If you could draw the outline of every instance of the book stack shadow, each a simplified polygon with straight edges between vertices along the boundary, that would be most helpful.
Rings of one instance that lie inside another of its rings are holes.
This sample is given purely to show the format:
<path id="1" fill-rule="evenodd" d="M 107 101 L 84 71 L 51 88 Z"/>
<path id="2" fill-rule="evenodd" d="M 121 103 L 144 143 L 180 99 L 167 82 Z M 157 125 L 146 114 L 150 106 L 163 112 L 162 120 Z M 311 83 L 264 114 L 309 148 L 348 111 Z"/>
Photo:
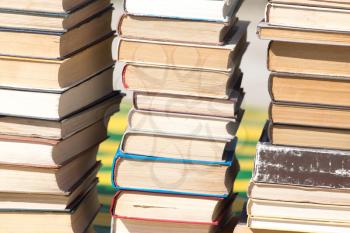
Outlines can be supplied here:
<path id="1" fill-rule="evenodd" d="M 350 17 L 350 1 L 321 1 L 299 0 L 297 1 L 270 1 L 267 6 L 265 21 L 258 26 L 258 33 L 261 38 L 271 40 L 268 50 L 268 68 L 271 72 L 269 83 L 269 90 L 271 94 L 270 120 L 257 147 L 254 175 L 249 189 L 248 222 L 250 228 L 300 232 L 350 232 L 350 80 L 349 66 L 350 62 L 350 28 L 348 24 Z"/>
<path id="2" fill-rule="evenodd" d="M 119 37 L 115 39 L 113 53 L 117 61 L 115 73 L 120 77 L 120 83 L 128 90 L 133 91 L 133 107 L 129 113 L 128 126 L 115 157 L 112 174 L 112 182 L 117 192 L 111 205 L 112 223 L 112 232 L 124 233 L 161 232 L 183 233 L 188 232 L 219 232 L 224 226 L 231 214 L 230 210 L 234 202 L 233 183 L 239 170 L 239 166 L 234 154 L 237 141 L 236 134 L 244 112 L 240 107 L 245 93 L 241 87 L 242 74 L 239 68 L 240 62 L 247 45 L 246 38 L 247 24 L 238 20 L 235 14 L 241 3 L 233 0 L 230 5 L 222 1 L 201 1 L 205 6 L 198 12 L 191 1 L 159 1 L 150 8 L 147 1 L 125 0 L 124 5 L 124 13 L 117 24 Z"/>
<path id="3" fill-rule="evenodd" d="M 0 149 L 0 232 L 45 233 L 49 232 L 74 233 L 93 232 L 91 225 L 100 208 L 96 186 L 98 182 L 96 176 L 101 164 L 96 159 L 99 144 L 107 138 L 106 125 L 111 115 L 119 110 L 119 105 L 122 97 L 119 92 L 113 91 L 113 68 L 114 64 L 111 53 L 113 34 L 110 25 L 113 5 L 108 0 L 92 1 L 35 1 L 32 5 L 27 1 L 0 1 Z"/>

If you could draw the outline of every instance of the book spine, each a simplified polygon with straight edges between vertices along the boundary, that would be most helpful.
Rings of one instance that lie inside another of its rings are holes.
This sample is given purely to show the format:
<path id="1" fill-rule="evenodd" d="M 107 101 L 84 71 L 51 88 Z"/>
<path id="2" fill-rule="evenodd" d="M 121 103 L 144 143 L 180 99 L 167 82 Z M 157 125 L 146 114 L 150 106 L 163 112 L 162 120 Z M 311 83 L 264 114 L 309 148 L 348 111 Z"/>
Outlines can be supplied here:
<path id="1" fill-rule="evenodd" d="M 272 101 L 275 101 L 275 98 L 273 90 L 273 85 L 275 74 L 276 73 L 271 73 L 268 80 L 268 91 Z"/>
<path id="2" fill-rule="evenodd" d="M 122 83 L 125 89 L 129 89 L 129 87 L 126 80 L 126 75 L 127 67 L 130 65 L 126 64 L 123 68 L 122 73 Z"/>
<path id="3" fill-rule="evenodd" d="M 122 29 L 122 24 L 124 20 L 127 16 L 128 15 L 124 13 L 120 18 L 117 24 L 117 33 L 119 36 L 123 36 L 122 32 L 123 34 L 121 27 Z"/>
<path id="4" fill-rule="evenodd" d="M 268 145 L 259 143 L 257 150 L 257 155 L 255 163 L 255 173 L 253 179 L 254 182 L 277 184 L 281 184 L 307 186 L 325 188 L 350 188 L 350 154 L 342 151 L 319 150 L 310 148 L 304 148 L 304 149 L 293 147 Z"/>

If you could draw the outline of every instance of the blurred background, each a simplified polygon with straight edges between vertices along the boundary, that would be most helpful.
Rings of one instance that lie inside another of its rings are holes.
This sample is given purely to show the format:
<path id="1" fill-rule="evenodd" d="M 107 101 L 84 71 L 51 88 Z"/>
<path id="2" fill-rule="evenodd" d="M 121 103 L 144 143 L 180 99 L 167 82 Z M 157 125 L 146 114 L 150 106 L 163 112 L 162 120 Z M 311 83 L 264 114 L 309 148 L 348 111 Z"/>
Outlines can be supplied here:
<path id="1" fill-rule="evenodd" d="M 241 170 L 235 183 L 234 187 L 234 191 L 239 193 L 239 198 L 237 199 L 235 211 L 240 212 L 246 199 L 246 192 L 249 181 L 251 177 L 254 163 L 255 149 L 256 144 L 259 138 L 264 124 L 267 118 L 267 111 L 270 100 L 267 88 L 268 72 L 266 68 L 266 57 L 268 42 L 259 40 L 256 35 L 256 29 L 257 25 L 264 17 L 264 10 L 267 0 L 245 0 L 241 8 L 238 13 L 238 17 L 242 20 L 251 22 L 248 28 L 248 40 L 250 43 L 242 61 L 241 68 L 244 74 L 243 84 L 246 94 L 243 108 L 246 110 L 244 118 L 238 133 L 239 143 L 237 149 L 236 155 L 240 163 Z M 104 205 L 95 222 L 95 228 L 98 233 L 106 233 L 110 231 L 109 227 L 111 218 L 109 211 L 109 206 L 115 191 L 112 188 L 110 179 L 114 154 L 118 147 L 121 138 L 127 126 L 127 115 L 132 105 L 130 96 L 123 101 L 120 112 L 112 117 L 108 127 L 110 138 L 100 146 L 99 156 L 99 160 L 102 160 L 103 166 L 99 173 L 100 185 L 99 183 L 100 202 Z M 112 0 L 116 7 L 122 7 L 122 0 Z"/>

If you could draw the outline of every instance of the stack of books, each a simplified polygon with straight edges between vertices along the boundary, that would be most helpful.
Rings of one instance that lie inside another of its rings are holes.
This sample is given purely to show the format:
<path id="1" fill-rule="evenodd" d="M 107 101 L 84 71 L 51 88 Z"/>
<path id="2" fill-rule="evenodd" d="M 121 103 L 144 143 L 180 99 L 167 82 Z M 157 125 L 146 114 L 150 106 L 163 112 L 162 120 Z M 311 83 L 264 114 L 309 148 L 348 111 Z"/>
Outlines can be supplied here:
<path id="1" fill-rule="evenodd" d="M 236 195 L 231 190 L 239 167 L 234 155 L 236 140 L 236 133 L 243 115 L 241 104 L 244 94 L 241 84 L 242 74 L 239 68 L 241 59 L 247 45 L 246 38 L 247 24 L 238 20 L 235 15 L 241 3 L 237 1 L 221 1 L 201 0 L 197 1 L 177 0 L 159 0 L 155 1 L 125 0 L 125 14 L 120 17 L 118 28 L 120 36 L 115 42 L 114 56 L 118 62 L 116 70 L 125 88 L 134 92 L 133 99 L 133 108 L 129 114 L 128 128 L 124 135 L 116 155 L 112 173 L 112 183 L 118 191 L 113 200 L 111 209 L 112 219 L 112 232 L 125 233 L 160 232 L 168 231 L 173 233 L 198 232 L 212 232 L 219 229 L 226 221 L 226 215 L 230 216 L 230 207 Z"/>
<path id="2" fill-rule="evenodd" d="M 97 181 L 96 174 L 100 166 L 96 159 L 99 144 L 107 137 L 106 123 L 111 115 L 118 110 L 121 97 L 118 92 L 114 92 L 112 83 L 113 63 L 111 49 L 113 38 L 110 26 L 112 7 L 109 1 L 76 1 L 13 0 L 0 2 L 0 150 L 0 232 L 45 233 L 49 232 L 66 233 L 70 232 L 82 233 L 88 230 L 100 207 L 97 197 Z"/>
<path id="3" fill-rule="evenodd" d="M 250 203 L 248 203 L 249 225 L 253 228 L 271 229 L 280 231 L 287 230 L 299 232 L 350 232 L 350 68 L 350 28 L 348 23 L 350 19 L 350 1 L 323 1 L 301 0 L 295 1 L 277 0 L 268 2 L 265 21 L 260 24 L 258 31 L 261 38 L 273 40 L 268 48 L 268 67 L 271 72 L 269 87 L 272 99 L 270 110 L 270 122 L 257 148 L 257 153 L 254 176 L 249 189 Z"/>

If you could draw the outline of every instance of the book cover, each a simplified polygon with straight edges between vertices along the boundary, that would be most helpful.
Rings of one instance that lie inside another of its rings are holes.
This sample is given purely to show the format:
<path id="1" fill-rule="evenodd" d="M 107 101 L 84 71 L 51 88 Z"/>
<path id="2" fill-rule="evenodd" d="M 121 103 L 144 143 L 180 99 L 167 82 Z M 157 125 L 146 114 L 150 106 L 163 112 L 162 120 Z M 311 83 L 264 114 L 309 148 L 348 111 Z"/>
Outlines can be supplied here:
<path id="1" fill-rule="evenodd" d="M 188 160 L 182 159 L 166 158 L 151 156 L 136 155 L 132 154 L 124 153 L 118 147 L 113 163 L 112 167 L 113 169 L 111 179 L 112 185 L 116 190 L 139 191 L 157 193 L 178 194 L 200 196 L 209 197 L 226 198 L 231 194 L 228 192 L 224 194 L 210 194 L 200 193 L 202 194 L 187 192 L 181 192 L 169 190 L 161 189 L 157 190 L 153 189 L 131 188 L 119 186 L 116 175 L 116 171 L 117 165 L 121 159 L 126 159 L 144 161 L 162 162 L 171 163 L 195 164 L 211 166 L 227 166 L 227 168 L 232 168 L 232 172 L 234 173 L 239 170 L 239 166 L 237 161 L 233 155 L 233 153 L 231 153 L 232 156 L 225 161 L 217 162 L 206 161 Z M 230 182 L 232 187 L 233 182 L 234 181 Z M 232 190 L 232 188 L 228 188 L 228 190 Z M 233 177 L 236 175 L 233 173 Z M 234 169 L 234 165 L 236 169 Z"/>

